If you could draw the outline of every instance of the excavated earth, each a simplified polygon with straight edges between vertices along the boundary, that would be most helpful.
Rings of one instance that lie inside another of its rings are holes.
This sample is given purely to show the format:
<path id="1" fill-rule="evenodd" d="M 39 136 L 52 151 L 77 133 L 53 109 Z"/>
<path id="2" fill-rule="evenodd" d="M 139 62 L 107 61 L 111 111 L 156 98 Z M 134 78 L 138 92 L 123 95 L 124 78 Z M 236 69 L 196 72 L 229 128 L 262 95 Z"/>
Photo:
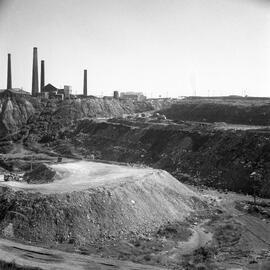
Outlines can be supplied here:
<path id="1" fill-rule="evenodd" d="M 258 187 L 260 196 L 269 197 L 270 157 L 269 153 L 270 145 L 270 127 L 260 127 L 256 129 L 252 127 L 240 125 L 222 125 L 191 122 L 175 123 L 168 121 L 163 122 L 153 121 L 144 122 L 118 119 L 104 122 L 91 121 L 86 119 L 79 122 L 75 129 L 64 134 L 65 140 L 59 140 L 50 144 L 55 151 L 63 154 L 72 146 L 81 156 L 89 156 L 93 155 L 98 159 L 145 164 L 152 167 L 166 170 L 182 182 L 230 190 L 247 194 L 253 194 L 252 180 L 249 175 L 256 170 L 261 169 L 263 177 Z"/>
<path id="2" fill-rule="evenodd" d="M 30 96 L 26 97 L 15 95 L 8 96 L 0 95 L 0 140 L 22 140 L 30 136 L 29 140 L 35 140 L 43 138 L 43 143 L 47 140 L 57 138 L 57 133 L 62 130 L 68 128 L 72 125 L 79 119 L 86 117 L 92 117 L 96 118 L 103 117 L 110 117 L 121 116 L 125 114 L 130 114 L 137 113 L 159 109 L 163 109 L 168 107 L 173 103 L 178 101 L 174 99 L 156 100 L 150 100 L 139 102 L 129 100 L 109 99 L 97 98 L 93 96 L 86 99 L 63 100 L 63 101 L 34 98 Z"/>
<path id="3" fill-rule="evenodd" d="M 1 208 L 0 226 L 2 232 L 9 231 L 9 235 L 17 239 L 46 243 L 64 243 L 85 244 L 101 242 L 110 239 L 121 239 L 125 236 L 132 234 L 136 235 L 157 230 L 161 226 L 170 222 L 182 221 L 195 210 L 205 206 L 199 196 L 178 181 L 165 171 L 148 168 L 143 168 L 123 166 L 91 162 L 82 161 L 76 162 L 50 165 L 57 173 L 55 181 L 51 183 L 41 184 L 31 184 L 16 182 L 1 182 L 0 202 Z"/>
<path id="4" fill-rule="evenodd" d="M 0 206 L 0 230 L 3 237 L 21 242 L 56 249 L 51 252 L 47 249 L 27 246 L 5 240 L 0 241 L 0 257 L 10 253 L 8 262 L 27 260 L 28 266 L 36 266 L 30 261 L 41 262 L 42 269 L 58 269 L 52 255 L 63 258 L 62 269 L 68 269 L 67 265 L 79 265 L 83 269 L 131 269 L 155 269 L 128 263 L 131 261 L 174 269 L 269 269 L 270 227 L 267 204 L 263 201 L 255 214 L 251 211 L 252 197 L 226 192 L 230 190 L 245 194 L 254 192 L 251 174 L 258 170 L 263 176 L 257 187 L 257 195 L 269 198 L 270 154 L 269 99 L 205 99 L 177 101 L 171 108 L 168 103 L 149 101 L 139 104 L 114 100 L 92 99 L 62 102 L 12 98 L 0 100 L 0 172 L 13 171 L 20 173 L 30 170 L 32 163 L 45 163 L 56 173 L 51 183 L 33 184 L 13 182 L 1 183 Z M 165 120 L 163 116 L 146 115 L 123 117 L 118 116 L 158 109 L 172 120 Z M 226 190 L 224 194 L 216 191 L 202 190 L 185 186 L 181 182 L 191 183 L 205 188 L 209 186 L 221 190 Z M 65 163 L 54 164 L 58 156 L 76 159 Z M 85 254 L 85 257 L 60 253 L 59 249 Z M 108 161 L 125 162 L 125 164 L 108 164 Z M 102 256 L 115 260 L 103 260 Z M 111 116 L 120 117 L 108 120 Z M 217 121 L 230 123 L 213 123 Z M 46 261 L 51 263 L 50 268 Z"/>
<path id="5" fill-rule="evenodd" d="M 168 108 L 161 109 L 161 113 L 165 114 L 169 119 L 177 120 L 207 122 L 223 122 L 235 124 L 252 125 L 270 125 L 270 98 L 242 97 L 229 97 L 214 97 L 210 98 L 196 97 L 198 98 L 193 97 L 182 100 Z"/>

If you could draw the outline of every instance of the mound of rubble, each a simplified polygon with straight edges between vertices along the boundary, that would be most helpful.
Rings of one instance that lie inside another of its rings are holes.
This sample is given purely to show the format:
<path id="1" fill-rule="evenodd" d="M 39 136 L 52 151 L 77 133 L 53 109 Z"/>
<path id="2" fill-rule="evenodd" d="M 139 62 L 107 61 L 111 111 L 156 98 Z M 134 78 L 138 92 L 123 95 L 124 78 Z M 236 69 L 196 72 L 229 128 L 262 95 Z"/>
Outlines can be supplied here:
<path id="1" fill-rule="evenodd" d="M 11 234 L 17 239 L 47 243 L 56 242 L 61 243 L 84 244 L 112 239 L 120 239 L 130 235 L 138 235 L 150 232 L 169 222 L 181 221 L 195 210 L 200 208 L 204 208 L 205 204 L 198 195 L 164 171 L 147 168 L 135 168 L 90 162 L 77 162 L 79 163 L 55 165 L 55 170 L 59 165 L 59 170 L 65 177 L 61 180 L 57 180 L 52 183 L 40 185 L 22 184 L 15 186 L 9 186 L 8 181 L 0 196 L 0 231 L 4 232 L 6 228 L 13 230 Z M 74 166 L 68 171 L 64 172 L 68 166 Z M 92 172 L 87 180 L 85 176 Z"/>
<path id="2" fill-rule="evenodd" d="M 42 163 L 39 164 L 35 165 L 34 169 L 31 171 L 25 173 L 23 177 L 23 180 L 30 184 L 41 184 L 53 182 L 57 172 L 50 167 Z"/>

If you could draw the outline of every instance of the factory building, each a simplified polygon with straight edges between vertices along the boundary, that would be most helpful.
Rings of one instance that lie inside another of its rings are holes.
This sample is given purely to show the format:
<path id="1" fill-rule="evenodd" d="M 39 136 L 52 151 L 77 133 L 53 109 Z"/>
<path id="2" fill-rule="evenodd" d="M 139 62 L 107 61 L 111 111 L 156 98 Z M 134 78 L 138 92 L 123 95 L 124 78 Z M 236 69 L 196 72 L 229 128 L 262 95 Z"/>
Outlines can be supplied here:
<path id="1" fill-rule="evenodd" d="M 114 91 L 113 94 L 114 99 L 119 99 L 119 91 Z"/>
<path id="2" fill-rule="evenodd" d="M 121 92 L 120 97 L 122 99 L 127 100 L 138 101 L 142 101 L 146 100 L 146 96 L 144 96 L 142 92 Z"/>
<path id="3" fill-rule="evenodd" d="M 65 99 L 70 98 L 70 97 L 72 93 L 72 87 L 68 85 L 65 85 L 63 89 L 58 89 L 58 94 L 62 94 L 63 95 Z"/>
<path id="4" fill-rule="evenodd" d="M 72 94 L 72 87 L 67 85 L 65 85 L 63 89 L 56 88 L 56 87 L 49 83 L 50 84 L 45 85 L 42 90 L 41 93 L 41 97 L 47 98 L 50 99 L 57 99 L 61 100 L 70 98 Z"/>

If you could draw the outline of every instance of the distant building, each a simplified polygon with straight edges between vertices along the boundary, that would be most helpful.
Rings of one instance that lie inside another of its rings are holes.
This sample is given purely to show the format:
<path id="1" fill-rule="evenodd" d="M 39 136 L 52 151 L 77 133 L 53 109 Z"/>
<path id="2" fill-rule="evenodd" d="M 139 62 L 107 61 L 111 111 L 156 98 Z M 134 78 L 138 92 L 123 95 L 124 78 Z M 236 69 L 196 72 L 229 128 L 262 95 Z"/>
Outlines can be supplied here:
<path id="1" fill-rule="evenodd" d="M 103 96 L 103 99 L 110 100 L 111 100 L 115 97 L 111 96 Z"/>
<path id="2" fill-rule="evenodd" d="M 70 98 L 70 97 L 72 93 L 72 87 L 70 86 L 65 85 L 63 89 L 59 89 L 52 85 L 52 84 L 48 84 L 44 86 L 41 92 L 41 96 L 45 98 L 54 99 L 54 98 L 57 99 L 61 100 L 65 99 Z"/>
<path id="3" fill-rule="evenodd" d="M 114 91 L 113 93 L 113 97 L 116 99 L 119 99 L 119 91 Z"/>
<path id="4" fill-rule="evenodd" d="M 120 97 L 121 99 L 128 100 L 138 101 L 142 101 L 146 100 L 146 96 L 144 96 L 142 92 L 121 92 Z"/>
<path id="5" fill-rule="evenodd" d="M 68 85 L 65 85 L 63 89 L 58 89 L 58 92 L 56 93 L 61 94 L 63 95 L 65 99 L 70 98 L 70 96 L 72 93 L 72 87 Z"/>
<path id="6" fill-rule="evenodd" d="M 64 94 L 65 98 L 69 98 L 72 93 L 72 87 L 69 85 L 64 85 Z"/>
<path id="7" fill-rule="evenodd" d="M 58 90 L 56 87 L 49 83 L 50 84 L 45 85 L 42 90 L 42 92 L 55 93 L 56 94 Z"/>

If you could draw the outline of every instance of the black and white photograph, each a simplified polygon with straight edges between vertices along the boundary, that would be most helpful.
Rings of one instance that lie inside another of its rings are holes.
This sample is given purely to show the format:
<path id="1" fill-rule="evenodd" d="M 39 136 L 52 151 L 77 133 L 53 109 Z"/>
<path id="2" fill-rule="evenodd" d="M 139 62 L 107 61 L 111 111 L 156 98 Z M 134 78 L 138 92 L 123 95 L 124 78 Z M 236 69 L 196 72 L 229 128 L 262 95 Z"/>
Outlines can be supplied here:
<path id="1" fill-rule="evenodd" d="M 0 0 L 0 270 L 270 270 L 270 0 Z"/>

